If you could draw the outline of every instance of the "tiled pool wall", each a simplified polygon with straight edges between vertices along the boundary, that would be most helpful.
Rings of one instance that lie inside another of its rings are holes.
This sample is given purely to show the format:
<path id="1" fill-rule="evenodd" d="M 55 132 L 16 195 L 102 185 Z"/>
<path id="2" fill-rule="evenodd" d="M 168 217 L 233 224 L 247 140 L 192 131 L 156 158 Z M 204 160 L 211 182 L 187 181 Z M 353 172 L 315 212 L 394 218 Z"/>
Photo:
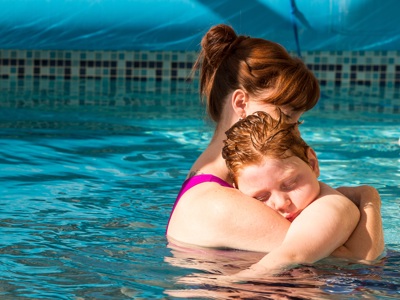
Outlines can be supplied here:
<path id="1" fill-rule="evenodd" d="M 194 94 L 198 93 L 198 74 L 189 80 L 192 68 L 198 53 L 194 51 L 118 51 L 16 50 L 0 50 L 0 85 L 1 89 L 24 91 L 28 93 L 33 89 L 52 91 L 56 98 L 67 97 L 69 102 L 74 101 L 78 104 L 89 104 L 96 100 L 94 95 L 107 94 L 114 96 L 108 105 L 126 105 L 135 103 L 137 98 L 131 96 L 140 93 L 167 95 Z M 343 97 L 359 97 L 361 102 L 356 105 L 371 110 L 399 113 L 400 109 L 400 51 L 308 51 L 302 53 L 302 57 L 307 65 L 315 74 L 319 81 L 324 95 L 339 95 Z M 319 108 L 324 109 L 327 105 L 336 110 L 339 103 L 326 103 Z M 345 109 L 354 109 L 354 103 Z M 57 95 L 59 89 L 63 94 Z"/>

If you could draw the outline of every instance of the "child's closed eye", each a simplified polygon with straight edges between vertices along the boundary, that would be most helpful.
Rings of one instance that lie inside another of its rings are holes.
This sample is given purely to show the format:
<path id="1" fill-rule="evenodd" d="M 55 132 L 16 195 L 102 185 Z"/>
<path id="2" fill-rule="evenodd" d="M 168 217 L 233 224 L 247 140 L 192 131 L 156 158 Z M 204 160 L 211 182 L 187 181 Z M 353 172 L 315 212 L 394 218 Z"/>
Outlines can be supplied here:
<path id="1" fill-rule="evenodd" d="M 260 201 L 265 202 L 269 200 L 267 199 L 269 199 L 271 195 L 270 193 L 267 193 L 260 196 L 254 197 L 255 199 Z"/>
<path id="2" fill-rule="evenodd" d="M 282 190 L 285 191 L 290 191 L 296 188 L 297 186 L 298 180 L 297 178 L 293 180 L 291 180 L 282 185 Z"/>

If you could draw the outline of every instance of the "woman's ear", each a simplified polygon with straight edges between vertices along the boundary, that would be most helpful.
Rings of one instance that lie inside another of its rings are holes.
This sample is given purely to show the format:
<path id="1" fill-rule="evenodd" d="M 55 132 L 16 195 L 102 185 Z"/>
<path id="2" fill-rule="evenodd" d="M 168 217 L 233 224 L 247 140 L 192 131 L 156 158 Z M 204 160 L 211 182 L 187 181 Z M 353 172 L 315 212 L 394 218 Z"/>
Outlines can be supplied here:
<path id="1" fill-rule="evenodd" d="M 310 146 L 307 150 L 307 155 L 309 162 L 309 164 L 311 168 L 317 177 L 319 177 L 320 173 L 319 164 L 316 153 L 315 152 Z"/>
<path id="2" fill-rule="evenodd" d="M 248 96 L 246 92 L 241 89 L 238 89 L 233 92 L 232 97 L 232 106 L 234 110 L 238 116 L 238 118 L 245 118 L 246 116 L 246 109 L 248 105 Z"/>

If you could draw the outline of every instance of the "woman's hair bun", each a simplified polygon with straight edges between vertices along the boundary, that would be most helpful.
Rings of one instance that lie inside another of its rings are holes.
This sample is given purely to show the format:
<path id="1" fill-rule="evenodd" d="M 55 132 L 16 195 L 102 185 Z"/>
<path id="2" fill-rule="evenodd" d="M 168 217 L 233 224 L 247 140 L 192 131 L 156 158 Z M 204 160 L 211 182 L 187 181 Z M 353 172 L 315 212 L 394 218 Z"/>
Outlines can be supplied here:
<path id="1" fill-rule="evenodd" d="M 217 64 L 218 65 L 226 54 L 232 44 L 238 37 L 236 33 L 233 28 L 224 24 L 213 26 L 203 38 L 201 44 L 205 59 L 207 60 L 209 64 L 213 65 Z"/>

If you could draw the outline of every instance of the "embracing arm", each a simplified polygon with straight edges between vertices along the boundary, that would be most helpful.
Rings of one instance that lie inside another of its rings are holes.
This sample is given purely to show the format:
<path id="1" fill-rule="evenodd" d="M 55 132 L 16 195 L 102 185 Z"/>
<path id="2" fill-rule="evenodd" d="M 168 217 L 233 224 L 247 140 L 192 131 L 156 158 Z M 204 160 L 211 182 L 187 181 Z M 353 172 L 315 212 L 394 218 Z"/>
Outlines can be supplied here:
<path id="1" fill-rule="evenodd" d="M 381 255 L 384 249 L 384 237 L 381 213 L 381 200 L 378 191 L 374 188 L 370 186 L 361 186 L 357 187 L 343 187 L 336 189 L 340 192 L 353 201 L 359 208 L 361 217 L 359 223 L 347 242 L 341 247 L 336 250 L 332 255 L 337 257 L 358 259 L 363 260 L 375 260 Z"/>
<path id="2" fill-rule="evenodd" d="M 328 256 L 337 248 L 342 245 L 349 237 L 358 223 L 359 217 L 359 213 L 357 207 L 348 199 L 341 194 L 326 185 L 321 183 L 321 192 L 320 197 L 306 208 L 293 222 L 281 246 L 270 252 L 248 270 L 243 271 L 238 274 L 239 277 L 249 277 L 259 276 L 263 274 L 274 274 L 296 264 L 305 263 L 312 263 Z"/>
<path id="3" fill-rule="evenodd" d="M 222 187 L 216 183 L 204 183 L 188 190 L 178 203 L 172 216 L 168 231 L 168 236 L 171 241 L 211 248 L 228 248 L 260 252 L 268 252 L 279 246 L 282 242 L 291 223 L 261 202 L 245 195 L 237 189 Z"/>

